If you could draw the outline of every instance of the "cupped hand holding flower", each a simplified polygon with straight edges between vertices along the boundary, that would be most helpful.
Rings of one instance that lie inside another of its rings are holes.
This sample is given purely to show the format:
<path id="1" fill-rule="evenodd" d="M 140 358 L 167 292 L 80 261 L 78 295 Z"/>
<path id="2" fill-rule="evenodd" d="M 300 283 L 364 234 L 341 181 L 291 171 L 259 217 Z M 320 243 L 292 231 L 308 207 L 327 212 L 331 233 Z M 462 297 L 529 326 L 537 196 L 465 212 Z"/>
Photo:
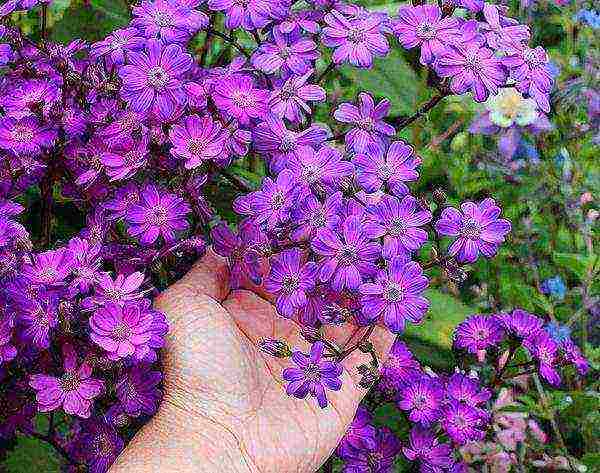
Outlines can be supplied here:
<path id="1" fill-rule="evenodd" d="M 158 413 L 138 434 L 112 468 L 111 473 L 168 471 L 187 472 L 314 472 L 328 458 L 352 421 L 359 403 L 367 391 L 357 386 L 360 376 L 354 367 L 370 360 L 369 356 L 355 350 L 342 364 L 341 389 L 335 391 L 335 373 L 326 372 L 328 407 L 321 411 L 310 398 L 300 399 L 287 396 L 282 372 L 286 368 L 299 372 L 301 365 L 263 353 L 258 347 L 259 341 L 269 338 L 282 340 L 304 353 L 310 353 L 310 345 L 301 338 L 293 321 L 277 315 L 274 306 L 258 294 L 264 294 L 260 289 L 231 291 L 228 282 L 228 270 L 225 260 L 210 252 L 181 280 L 157 298 L 156 306 L 167 314 L 171 324 L 164 355 L 165 397 Z M 381 359 L 385 359 L 394 336 L 378 326 L 371 339 Z M 327 339 L 342 346 L 352 334 L 352 329 L 345 327 L 326 332 Z"/>

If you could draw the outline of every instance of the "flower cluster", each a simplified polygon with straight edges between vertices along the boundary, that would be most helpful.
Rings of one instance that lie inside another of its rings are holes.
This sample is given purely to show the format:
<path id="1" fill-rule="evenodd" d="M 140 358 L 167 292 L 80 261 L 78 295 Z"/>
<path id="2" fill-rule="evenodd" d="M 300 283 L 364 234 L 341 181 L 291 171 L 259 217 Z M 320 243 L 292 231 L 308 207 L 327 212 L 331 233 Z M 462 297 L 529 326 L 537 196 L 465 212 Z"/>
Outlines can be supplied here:
<path id="1" fill-rule="evenodd" d="M 391 103 L 361 92 L 355 101 L 329 106 L 322 82 L 342 63 L 367 69 L 390 52 L 394 36 L 407 49 L 419 47 L 421 63 L 430 69 L 438 94 L 431 107 L 448 95 L 471 93 L 476 101 L 505 102 L 505 87 L 515 87 L 525 102 L 548 113 L 552 79 L 545 50 L 528 47 L 529 31 L 492 3 L 464 1 L 442 11 L 437 5 L 402 6 L 396 16 L 371 12 L 356 5 L 326 0 L 265 0 L 192 2 L 173 0 L 146 0 L 132 7 L 130 24 L 91 45 L 80 39 L 61 45 L 47 40 L 46 22 L 41 20 L 43 41 L 35 42 L 10 22 L 14 12 L 32 9 L 45 16 L 49 0 L 8 0 L 0 8 L 0 403 L 10 408 L 0 413 L 0 437 L 33 431 L 32 419 L 37 413 L 67 414 L 73 423 L 66 436 L 50 431 L 47 438 L 74 463 L 86 464 L 91 472 L 105 472 L 123 447 L 129 425 L 138 426 L 156 411 L 161 395 L 157 361 L 169 327 L 164 314 L 152 308 L 152 295 L 184 272 L 190 259 L 202 253 L 208 242 L 231 263 L 231 285 L 260 284 L 273 296 L 279 315 L 295 320 L 311 335 L 311 353 L 283 350 L 276 340 L 264 346 L 266 352 L 291 357 L 296 366 L 283 370 L 289 396 L 314 396 L 321 407 L 328 406 L 326 390 L 341 390 L 342 361 L 351 353 L 329 343 L 320 331 L 324 325 L 352 324 L 362 331 L 360 347 L 374 358 L 371 367 L 362 366 L 365 387 L 373 384 L 377 358 L 367 338 L 377 324 L 400 336 L 408 323 L 420 323 L 428 309 L 429 269 L 438 266 L 452 279 L 463 266 L 495 255 L 512 227 L 491 197 L 454 207 L 444 199 L 415 195 L 410 186 L 418 179 L 422 160 L 412 146 L 396 136 L 405 123 L 389 116 Z M 481 407 L 487 395 L 476 381 L 460 373 L 445 378 L 424 371 L 399 341 L 382 370 L 381 386 L 394 390 L 397 406 L 416 424 L 404 456 L 432 467 L 460 469 L 432 429 L 435 424 L 455 444 L 480 439 L 488 417 Z M 370 428 L 363 415 L 339 450 L 354 471 L 387 470 L 401 447 L 390 430 Z M 542 367 L 542 375 L 554 381 L 553 363 L 558 355 L 583 367 L 581 355 L 573 344 L 553 342 L 541 328 L 530 336 L 519 335 Z M 233 232 L 211 204 L 211 192 L 226 180 L 244 192 L 232 204 L 241 221 Z M 270 173 L 256 189 L 225 168 L 262 157 Z M 495 113 L 499 126 L 525 125 L 532 113 L 510 111 L 508 118 Z M 490 331 L 490 343 L 474 342 L 478 352 L 502 341 L 509 329 L 502 324 Z M 39 208 L 39 224 L 25 229 L 22 213 L 33 200 Z M 85 216 L 74 220 L 67 235 L 57 229 L 58 216 Z M 313 122 L 318 108 L 331 118 L 330 126 Z M 208 54 L 212 40 L 224 42 L 222 55 Z M 198 55 L 192 45 L 202 37 L 205 49 Z M 225 31 L 215 29 L 223 19 Z"/>

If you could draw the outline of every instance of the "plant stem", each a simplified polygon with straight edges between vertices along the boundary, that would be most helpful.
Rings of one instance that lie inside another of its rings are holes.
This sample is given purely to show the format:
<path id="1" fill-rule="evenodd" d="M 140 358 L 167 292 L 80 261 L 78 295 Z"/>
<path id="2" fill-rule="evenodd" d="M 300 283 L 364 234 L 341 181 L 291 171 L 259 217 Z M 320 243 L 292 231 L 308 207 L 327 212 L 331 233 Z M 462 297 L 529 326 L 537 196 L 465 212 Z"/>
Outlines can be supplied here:
<path id="1" fill-rule="evenodd" d="M 333 460 L 331 456 L 325 463 L 323 466 L 323 473 L 333 473 Z"/>
<path id="2" fill-rule="evenodd" d="M 400 131 L 405 128 L 409 125 L 423 116 L 432 109 L 444 98 L 449 95 L 442 92 L 431 99 L 419 108 L 417 112 L 411 116 L 407 118 L 401 119 L 395 121 L 398 128 L 397 131 Z"/>
<path id="3" fill-rule="evenodd" d="M 220 169 L 219 172 L 223 176 L 228 180 L 236 187 L 240 190 L 247 193 L 249 192 L 253 192 L 257 190 L 244 179 L 229 171 L 225 169 Z"/>
<path id="4" fill-rule="evenodd" d="M 250 53 L 242 46 L 235 40 L 231 37 L 212 28 L 207 28 L 207 34 L 209 33 L 222 39 L 228 42 L 240 52 L 247 58 L 250 59 Z"/>
<path id="5" fill-rule="evenodd" d="M 68 463 L 74 466 L 79 466 L 80 464 L 72 458 L 68 452 L 55 440 L 51 437 L 34 432 L 28 432 L 27 434 L 37 439 L 45 442 L 52 446 L 61 456 L 63 456 Z"/>
<path id="6" fill-rule="evenodd" d="M 53 203 L 52 190 L 53 187 L 52 178 L 50 174 L 53 171 L 49 170 L 49 174 L 44 177 L 40 184 L 41 200 L 41 224 L 40 243 L 45 248 L 49 247 L 51 240 L 51 231 L 52 221 Z"/>
<path id="7" fill-rule="evenodd" d="M 316 81 L 316 83 L 321 83 L 321 82 L 335 67 L 335 65 L 333 61 L 328 64 L 328 65 L 321 73 L 318 77 Z"/>
<path id="8" fill-rule="evenodd" d="M 46 40 L 47 36 L 47 24 L 48 10 L 48 6 L 47 4 L 43 4 L 41 8 L 41 35 L 44 40 Z"/>

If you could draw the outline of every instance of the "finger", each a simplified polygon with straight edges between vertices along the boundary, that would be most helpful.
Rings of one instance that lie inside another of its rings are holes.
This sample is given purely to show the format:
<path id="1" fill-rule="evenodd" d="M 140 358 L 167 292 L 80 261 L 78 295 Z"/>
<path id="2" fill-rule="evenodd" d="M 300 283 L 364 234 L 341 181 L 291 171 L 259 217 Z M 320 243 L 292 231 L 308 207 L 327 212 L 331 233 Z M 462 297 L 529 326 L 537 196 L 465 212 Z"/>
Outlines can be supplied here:
<path id="1" fill-rule="evenodd" d="M 189 297 L 200 296 L 207 296 L 219 302 L 223 301 L 227 296 L 229 292 L 229 271 L 226 259 L 218 255 L 210 248 L 208 248 L 205 255 L 197 262 L 193 266 L 190 270 L 184 277 L 161 294 L 157 300 L 158 304 L 162 303 L 163 299 L 167 299 L 174 294 L 184 294 Z"/>

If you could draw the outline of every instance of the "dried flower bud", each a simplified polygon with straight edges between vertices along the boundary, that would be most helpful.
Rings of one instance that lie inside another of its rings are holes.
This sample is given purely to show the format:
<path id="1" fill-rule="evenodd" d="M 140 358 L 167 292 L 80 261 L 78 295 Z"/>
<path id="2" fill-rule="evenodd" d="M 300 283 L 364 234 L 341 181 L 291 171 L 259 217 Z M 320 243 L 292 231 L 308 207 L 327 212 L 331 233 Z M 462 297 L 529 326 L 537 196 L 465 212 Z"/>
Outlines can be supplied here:
<path id="1" fill-rule="evenodd" d="M 308 341 L 307 342 L 312 344 L 321 339 L 321 335 L 320 331 L 316 328 L 312 327 L 302 327 L 300 334 L 304 340 Z"/>
<path id="2" fill-rule="evenodd" d="M 357 367 L 357 371 L 362 375 L 360 380 L 358 384 L 361 388 L 368 389 L 372 387 L 377 381 L 379 377 L 379 371 L 375 367 L 368 365 L 361 365 Z"/>
<path id="3" fill-rule="evenodd" d="M 441 206 L 445 204 L 447 200 L 447 196 L 445 192 L 440 188 L 436 188 L 438 189 L 435 189 L 432 196 L 435 203 Z"/>
<path id="4" fill-rule="evenodd" d="M 281 340 L 268 338 L 262 340 L 258 343 L 259 349 L 265 353 L 278 358 L 287 358 L 291 356 L 292 352 L 290 348 L 287 343 Z"/>

